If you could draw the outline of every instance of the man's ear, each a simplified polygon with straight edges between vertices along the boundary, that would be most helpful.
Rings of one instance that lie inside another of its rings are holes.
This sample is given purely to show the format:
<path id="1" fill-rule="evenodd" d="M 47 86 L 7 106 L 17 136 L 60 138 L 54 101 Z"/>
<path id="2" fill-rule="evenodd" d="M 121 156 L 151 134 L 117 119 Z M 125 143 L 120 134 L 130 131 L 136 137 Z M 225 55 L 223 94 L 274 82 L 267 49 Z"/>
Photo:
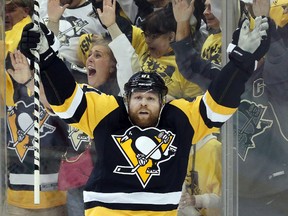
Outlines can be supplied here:
<path id="1" fill-rule="evenodd" d="M 32 13 L 34 12 L 32 11 L 31 13 L 31 9 L 28 7 L 24 7 L 23 9 L 26 15 L 25 14 L 25 18 Z"/>
<path id="2" fill-rule="evenodd" d="M 175 41 L 175 39 L 176 33 L 174 32 L 170 32 L 169 35 L 169 41 L 171 42 Z"/>

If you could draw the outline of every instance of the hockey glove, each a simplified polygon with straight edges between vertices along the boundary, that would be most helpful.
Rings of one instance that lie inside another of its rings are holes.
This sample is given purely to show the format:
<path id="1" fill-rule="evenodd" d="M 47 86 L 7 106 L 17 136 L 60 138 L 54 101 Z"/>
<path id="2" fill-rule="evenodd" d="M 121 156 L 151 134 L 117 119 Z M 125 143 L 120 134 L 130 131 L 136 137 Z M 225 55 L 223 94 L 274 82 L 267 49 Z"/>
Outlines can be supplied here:
<path id="1" fill-rule="evenodd" d="M 56 55 L 54 51 L 51 47 L 54 43 L 54 34 L 47 28 L 45 24 L 41 23 L 40 24 L 41 30 L 43 31 L 39 31 L 37 27 L 34 23 L 29 23 L 24 27 L 20 43 L 20 49 L 23 54 L 28 58 L 33 61 L 35 60 L 35 57 L 31 51 L 31 50 L 35 50 L 39 52 L 40 58 L 39 66 L 42 69 L 46 68 L 49 65 Z"/>
<path id="2" fill-rule="evenodd" d="M 270 42 L 269 21 L 267 17 L 256 17 L 255 22 L 255 28 L 250 32 L 250 23 L 248 19 L 244 19 L 240 24 L 240 26 L 233 34 L 233 38 L 232 43 L 229 44 L 227 51 L 229 55 L 229 59 L 235 63 L 238 67 L 245 71 L 252 72 L 257 68 L 257 62 L 265 55 L 269 48 Z"/>

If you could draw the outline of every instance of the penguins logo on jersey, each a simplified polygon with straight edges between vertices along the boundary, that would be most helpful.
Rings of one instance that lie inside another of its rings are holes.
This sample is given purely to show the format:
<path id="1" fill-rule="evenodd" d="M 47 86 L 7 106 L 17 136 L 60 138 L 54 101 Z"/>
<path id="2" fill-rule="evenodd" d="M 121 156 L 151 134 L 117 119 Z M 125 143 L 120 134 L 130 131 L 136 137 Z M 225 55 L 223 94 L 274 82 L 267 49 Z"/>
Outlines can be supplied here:
<path id="1" fill-rule="evenodd" d="M 266 129 L 271 127 L 273 123 L 271 120 L 265 119 L 263 117 L 267 109 L 267 107 L 260 104 L 256 104 L 253 102 L 245 100 L 242 100 L 238 112 L 239 125 L 238 126 L 238 154 L 240 158 L 245 162 L 249 149 L 257 148 L 253 139 L 253 138 L 263 133 Z"/>
<path id="2" fill-rule="evenodd" d="M 136 175 L 139 180 L 144 188 L 146 187 L 152 176 L 159 176 L 161 173 L 161 168 L 160 164 L 169 160 L 174 156 L 178 147 L 172 146 L 175 135 L 169 131 L 163 130 L 159 130 L 156 128 L 152 128 L 142 129 L 136 126 L 133 126 L 127 130 L 123 135 L 112 135 L 113 139 L 124 156 L 129 164 L 130 165 L 119 165 L 115 167 L 114 173 L 126 175 Z"/>
<path id="3" fill-rule="evenodd" d="M 28 107 L 24 101 L 20 101 L 16 103 L 16 106 L 8 107 L 8 112 L 7 119 L 8 129 L 11 137 L 7 147 L 10 149 L 14 149 L 22 163 L 25 157 L 29 150 L 34 150 L 33 146 L 34 138 L 33 140 L 34 134 L 34 123 L 32 114 L 35 106 L 31 103 Z M 44 108 L 40 105 L 40 112 L 39 116 L 40 120 L 40 125 L 39 125 L 41 133 L 39 138 L 42 138 L 49 134 L 54 132 L 56 128 L 46 122 L 48 120 L 49 116 Z"/>
<path id="4" fill-rule="evenodd" d="M 61 45 L 59 46 L 70 46 L 70 44 L 69 42 L 70 38 L 78 37 L 82 34 L 87 33 L 83 28 L 84 28 L 84 26 L 88 25 L 88 22 L 87 21 L 80 18 L 77 18 L 73 16 L 70 16 L 65 18 L 63 17 L 60 18 L 60 23 L 63 27 L 65 30 L 60 31 L 57 37 Z M 45 18 L 44 21 L 46 23 L 48 22 L 48 18 Z"/>
<path id="5" fill-rule="evenodd" d="M 70 139 L 73 147 L 75 151 L 79 151 L 78 150 L 82 143 L 86 143 L 86 145 L 89 143 L 90 139 L 87 134 L 84 133 L 80 130 L 71 126 L 70 125 L 68 131 L 69 133 L 68 138 Z"/>

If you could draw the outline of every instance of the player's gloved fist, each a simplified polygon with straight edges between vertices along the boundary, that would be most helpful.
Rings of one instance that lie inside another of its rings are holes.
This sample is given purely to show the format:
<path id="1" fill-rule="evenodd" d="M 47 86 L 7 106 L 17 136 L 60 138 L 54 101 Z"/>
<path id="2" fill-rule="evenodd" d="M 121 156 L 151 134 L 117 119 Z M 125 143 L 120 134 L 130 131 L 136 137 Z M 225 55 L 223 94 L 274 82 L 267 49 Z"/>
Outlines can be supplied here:
<path id="1" fill-rule="evenodd" d="M 40 61 L 39 63 L 41 68 L 43 68 L 49 64 L 52 59 L 52 58 L 56 56 L 56 54 L 51 47 L 54 43 L 54 34 L 47 28 L 45 24 L 41 23 L 40 22 L 41 31 L 38 30 L 37 26 L 33 23 L 29 23 L 24 27 L 20 43 L 20 49 L 23 54 L 31 60 L 34 61 L 35 57 L 34 52 L 38 52 L 40 55 Z"/>
<path id="2" fill-rule="evenodd" d="M 263 17 L 259 16 L 261 17 L 256 17 L 255 21 L 255 25 L 254 29 L 250 32 L 250 23 L 248 19 L 244 19 L 241 23 L 239 27 L 233 34 L 233 38 L 232 43 L 228 45 L 227 51 L 229 54 L 229 58 L 241 68 L 246 71 L 252 72 L 256 67 L 258 59 L 259 60 L 265 55 L 269 48 L 270 43 L 269 20 L 267 17 Z"/>
<path id="3" fill-rule="evenodd" d="M 238 41 L 238 46 L 243 50 L 253 54 L 257 49 L 260 45 L 262 40 L 266 40 L 267 38 L 267 31 L 269 28 L 268 19 L 267 17 L 263 17 L 259 16 L 261 17 L 256 17 L 255 22 L 255 27 L 251 32 L 250 29 L 250 23 L 248 19 L 244 20 L 240 30 L 239 40 Z"/>

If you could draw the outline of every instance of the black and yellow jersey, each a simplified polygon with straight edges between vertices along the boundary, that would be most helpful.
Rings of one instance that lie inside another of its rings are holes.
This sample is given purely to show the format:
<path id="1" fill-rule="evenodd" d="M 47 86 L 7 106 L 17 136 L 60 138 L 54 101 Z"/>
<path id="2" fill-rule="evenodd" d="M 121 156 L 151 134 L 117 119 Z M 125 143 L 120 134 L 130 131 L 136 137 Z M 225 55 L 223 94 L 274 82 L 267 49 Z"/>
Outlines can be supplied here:
<path id="1" fill-rule="evenodd" d="M 58 173 L 62 157 L 66 151 L 69 157 L 83 151 L 90 140 L 87 135 L 75 128 L 68 125 L 57 116 L 48 111 L 41 102 L 39 114 L 40 121 L 39 125 L 40 135 L 40 204 L 34 204 L 34 137 L 34 97 L 23 84 L 17 84 L 6 72 L 6 87 L 7 143 L 7 161 L 8 179 L 7 202 L 12 205 L 22 208 L 37 209 L 49 208 L 66 204 L 66 191 L 58 191 Z"/>
<path id="2" fill-rule="evenodd" d="M 218 131 L 225 121 L 235 112 L 240 100 L 240 96 L 244 89 L 244 84 L 249 77 L 246 72 L 241 71 L 231 62 L 226 65 L 218 77 L 214 79 L 206 93 L 202 96 L 197 97 L 194 101 L 190 102 L 183 99 L 174 100 L 164 105 L 157 127 L 141 128 L 131 123 L 122 97 L 107 95 L 87 85 L 77 85 L 70 73 L 61 60 L 55 57 L 52 63 L 41 73 L 41 77 L 47 98 L 53 110 L 58 116 L 71 125 L 81 130 L 94 138 L 97 156 L 95 166 L 84 191 L 84 198 L 86 215 L 142 215 L 176 215 L 177 209 L 186 172 L 191 143 L 195 143 L 208 134 Z M 142 160 L 146 163 L 138 163 Z"/>
<path id="3" fill-rule="evenodd" d="M 68 126 L 57 116 L 49 116 L 42 103 L 40 107 L 40 161 L 40 204 L 34 204 L 34 149 L 33 145 L 34 141 L 34 98 L 23 84 L 17 84 L 5 71 L 5 92 L 1 91 L 1 97 L 6 96 L 7 141 L 6 145 L 7 151 L 7 203 L 20 208 L 35 209 L 39 209 L 50 208 L 66 204 L 66 191 L 59 191 L 57 187 L 59 166 L 61 161 L 61 158 L 70 142 L 67 130 Z M 31 18 L 28 16 L 13 26 L 13 29 L 5 32 L 5 58 L 10 56 L 7 53 L 12 52 L 16 49 L 21 38 L 22 31 L 25 25 L 31 22 Z"/>
<path id="4" fill-rule="evenodd" d="M 7 105 L 6 111 L 7 115 L 7 161 L 8 179 L 7 202 L 12 205 L 22 208 L 37 209 L 49 208 L 66 204 L 66 192 L 62 191 L 58 191 L 58 172 L 62 156 L 71 143 L 68 134 L 68 125 L 56 116 L 52 116 L 48 114 L 44 106 L 41 104 L 39 114 L 40 121 L 39 125 L 40 133 L 40 204 L 34 204 L 34 142 L 34 96 L 29 93 L 24 85 L 15 83 L 9 78 L 6 82 L 12 84 L 6 86 L 8 92 L 13 92 L 13 98 L 9 98 L 6 102 L 11 101 L 12 103 Z M 6 94 L 8 97 L 10 94 Z M 13 90 L 10 89 L 12 86 Z"/>

